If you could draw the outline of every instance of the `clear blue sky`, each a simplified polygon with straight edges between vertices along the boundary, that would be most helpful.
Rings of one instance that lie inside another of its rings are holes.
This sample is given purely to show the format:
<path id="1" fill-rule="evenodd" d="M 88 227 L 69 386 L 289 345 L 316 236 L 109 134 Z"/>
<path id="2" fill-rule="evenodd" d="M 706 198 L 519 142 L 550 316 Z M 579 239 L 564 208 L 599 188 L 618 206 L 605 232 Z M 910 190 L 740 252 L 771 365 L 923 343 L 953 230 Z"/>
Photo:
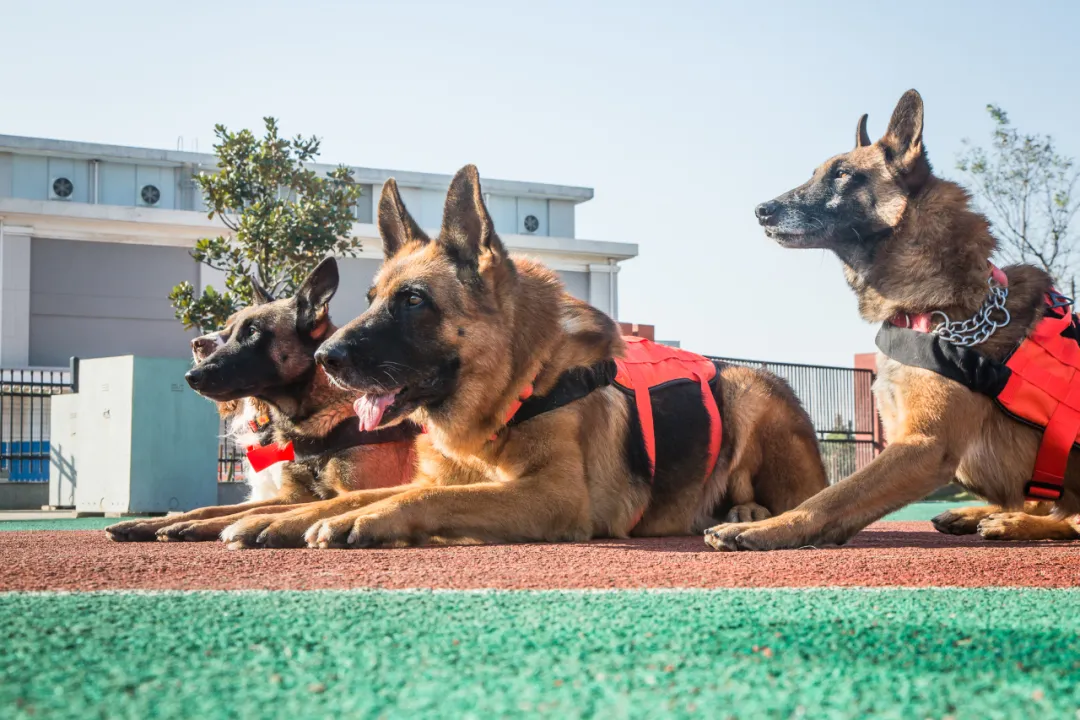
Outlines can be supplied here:
<path id="1" fill-rule="evenodd" d="M 319 134 L 325 161 L 448 173 L 471 161 L 484 176 L 592 186 L 597 196 L 578 210 L 578 237 L 639 243 L 640 257 L 625 265 L 620 282 L 620 318 L 657 325 L 659 335 L 700 351 L 744 357 L 849 364 L 853 353 L 872 349 L 874 329 L 861 322 L 836 260 L 820 251 L 783 251 L 766 240 L 753 219 L 752 207 L 805 180 L 819 161 L 851 147 L 857 116 L 869 111 L 871 136 L 878 138 L 900 93 L 915 86 L 927 101 L 926 143 L 939 174 L 951 177 L 961 138 L 987 136 L 986 102 L 1001 103 L 1024 130 L 1053 133 L 1067 152 L 1080 157 L 1080 2 L 796 2 L 411 2 L 263 2 L 249 6 L 227 2 L 135 3 L 8 0 L 2 9 L 4 31 L 0 49 L 0 133 L 172 148 L 180 135 L 209 150 L 214 123 L 253 127 L 268 113 L 279 117 L 285 131 Z"/>

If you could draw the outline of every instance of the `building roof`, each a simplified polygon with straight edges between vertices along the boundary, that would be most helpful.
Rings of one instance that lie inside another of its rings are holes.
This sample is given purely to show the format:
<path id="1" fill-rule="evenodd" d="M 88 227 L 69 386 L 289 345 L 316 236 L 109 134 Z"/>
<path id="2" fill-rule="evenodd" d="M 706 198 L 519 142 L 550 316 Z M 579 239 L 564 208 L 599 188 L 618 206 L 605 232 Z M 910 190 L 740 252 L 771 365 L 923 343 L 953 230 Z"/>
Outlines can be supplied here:
<path id="1" fill-rule="evenodd" d="M 170 167 L 189 165 L 208 168 L 216 167 L 217 160 L 214 154 L 171 150 L 155 149 L 0 134 L 0 152 L 6 152 L 60 156 L 84 159 L 118 160 Z M 484 177 L 483 182 L 485 192 L 501 195 L 561 200 L 581 203 L 593 199 L 593 188 L 540 183 L 493 179 Z M 451 175 L 350 166 L 358 183 L 380 185 L 393 176 L 401 186 L 445 191 L 452 179 Z M 325 172 L 333 169 L 336 165 L 317 163 L 312 168 Z"/>

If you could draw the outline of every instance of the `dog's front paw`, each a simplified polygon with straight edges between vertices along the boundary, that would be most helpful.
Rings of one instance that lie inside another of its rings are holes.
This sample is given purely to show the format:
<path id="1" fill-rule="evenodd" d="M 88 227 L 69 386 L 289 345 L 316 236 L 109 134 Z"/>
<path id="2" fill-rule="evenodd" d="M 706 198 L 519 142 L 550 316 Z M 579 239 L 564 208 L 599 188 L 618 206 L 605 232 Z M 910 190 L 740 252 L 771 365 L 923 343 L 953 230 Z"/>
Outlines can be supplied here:
<path id="1" fill-rule="evenodd" d="M 1022 512 L 1001 512 L 988 516 L 978 524 L 978 534 L 986 540 L 1005 541 L 1074 540 L 1078 537 L 1077 530 L 1067 520 L 1060 520 L 1050 516 L 1035 516 Z"/>
<path id="2" fill-rule="evenodd" d="M 958 508 L 946 511 L 934 517 L 931 521 L 937 531 L 945 534 L 962 535 L 975 534 L 978 530 L 980 522 L 999 508 L 977 507 Z"/>
<path id="3" fill-rule="evenodd" d="M 228 520 L 224 518 L 211 518 L 200 520 L 192 520 L 173 523 L 159 529 L 157 533 L 157 540 L 163 542 L 208 542 L 217 540 L 222 529 L 228 524 Z"/>
<path id="4" fill-rule="evenodd" d="M 400 513 L 386 512 L 375 514 L 360 514 L 354 521 L 346 541 L 348 546 L 354 548 L 366 548 L 390 546 L 405 543 L 408 538 L 409 533 L 402 520 Z"/>
<path id="5" fill-rule="evenodd" d="M 230 524 L 220 532 L 220 538 L 229 550 L 246 549 L 256 549 L 263 546 L 257 540 L 267 526 L 272 523 L 272 518 L 263 516 L 253 516 L 240 519 Z"/>
<path id="6" fill-rule="evenodd" d="M 726 523 L 718 525 L 705 531 L 705 542 L 715 549 L 723 551 L 764 551 L 799 548 L 824 544 L 828 542 L 844 542 L 834 539 L 828 541 L 819 538 L 811 539 L 810 534 L 800 529 L 797 522 L 785 516 L 779 516 L 767 520 L 745 523 Z"/>
<path id="7" fill-rule="evenodd" d="M 346 547 L 348 535 L 351 531 L 351 523 L 347 524 L 335 521 L 339 519 L 335 517 L 318 521 L 309 527 L 304 536 L 307 547 L 315 549 L 337 549 Z"/>
<path id="8" fill-rule="evenodd" d="M 105 532 L 111 540 L 119 542 L 147 542 L 156 540 L 156 534 L 162 526 L 162 520 L 136 520 L 120 522 L 105 528 Z"/>

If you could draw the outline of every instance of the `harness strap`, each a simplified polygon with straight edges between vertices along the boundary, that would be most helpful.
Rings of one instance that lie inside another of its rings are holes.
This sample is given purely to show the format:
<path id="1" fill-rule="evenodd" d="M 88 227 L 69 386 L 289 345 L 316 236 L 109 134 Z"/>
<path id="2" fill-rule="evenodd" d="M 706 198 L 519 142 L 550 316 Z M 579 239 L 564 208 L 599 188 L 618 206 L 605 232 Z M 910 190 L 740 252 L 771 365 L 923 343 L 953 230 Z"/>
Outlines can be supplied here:
<path id="1" fill-rule="evenodd" d="M 561 375 L 553 388 L 543 396 L 534 396 L 531 383 L 528 387 L 529 393 L 527 397 L 521 398 L 511 406 L 504 426 L 511 427 L 522 423 L 539 415 L 559 408 L 585 397 L 594 391 L 612 384 L 616 373 L 615 360 L 608 359 L 599 362 L 590 367 L 570 369 Z"/>
<path id="2" fill-rule="evenodd" d="M 1080 428 L 1080 412 L 1062 401 L 1057 407 L 1044 431 L 1037 455 L 1031 481 L 1025 484 L 1024 493 L 1029 499 L 1040 500 L 1057 500 L 1062 496 L 1064 489 L 1064 479 L 1070 453 Z"/>

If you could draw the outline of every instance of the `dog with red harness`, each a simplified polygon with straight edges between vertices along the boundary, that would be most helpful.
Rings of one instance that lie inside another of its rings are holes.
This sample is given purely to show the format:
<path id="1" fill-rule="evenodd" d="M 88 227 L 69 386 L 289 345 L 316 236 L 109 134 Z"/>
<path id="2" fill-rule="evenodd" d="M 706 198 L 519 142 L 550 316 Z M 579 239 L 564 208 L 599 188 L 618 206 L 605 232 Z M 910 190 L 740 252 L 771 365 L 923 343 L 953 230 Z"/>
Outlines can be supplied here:
<path id="1" fill-rule="evenodd" d="M 788 385 L 762 370 L 718 365 L 703 357 L 638 338 L 622 338 L 614 320 L 565 292 L 555 273 L 534 262 L 509 255 L 494 230 L 474 167 L 468 166 L 456 174 L 448 193 L 440 235 L 430 239 L 410 217 L 392 181 L 385 184 L 378 214 L 386 259 L 369 294 L 369 310 L 331 335 L 315 356 L 333 382 L 353 393 L 358 421 L 366 432 L 411 420 L 427 429 L 415 481 L 390 497 L 369 491 L 370 503 L 311 527 L 306 537 L 312 547 L 358 547 L 449 542 L 578 541 L 596 537 L 683 535 L 702 531 L 720 518 L 750 519 L 783 512 L 827 485 L 812 425 Z"/>
<path id="2" fill-rule="evenodd" d="M 1080 350 L 1071 302 L 1055 292 L 1049 274 L 1029 265 L 1014 265 L 999 271 L 989 264 L 997 246 L 986 219 L 973 208 L 966 190 L 933 174 L 923 141 L 924 106 L 920 95 L 911 89 L 897 103 L 884 136 L 871 143 L 864 114 L 856 125 L 856 147 L 821 164 L 807 183 L 755 208 L 766 234 L 784 247 L 829 249 L 840 259 L 864 320 L 880 324 L 878 368 L 874 389 L 889 445 L 865 467 L 785 515 L 758 522 L 721 526 L 712 533 L 709 543 L 724 550 L 767 550 L 841 543 L 874 521 L 956 479 L 995 505 L 946 513 L 934 521 L 939 530 L 1002 539 L 1075 538 L 1075 528 L 1065 519 L 1080 510 L 1080 454 L 1076 450 L 1080 420 Z"/>

